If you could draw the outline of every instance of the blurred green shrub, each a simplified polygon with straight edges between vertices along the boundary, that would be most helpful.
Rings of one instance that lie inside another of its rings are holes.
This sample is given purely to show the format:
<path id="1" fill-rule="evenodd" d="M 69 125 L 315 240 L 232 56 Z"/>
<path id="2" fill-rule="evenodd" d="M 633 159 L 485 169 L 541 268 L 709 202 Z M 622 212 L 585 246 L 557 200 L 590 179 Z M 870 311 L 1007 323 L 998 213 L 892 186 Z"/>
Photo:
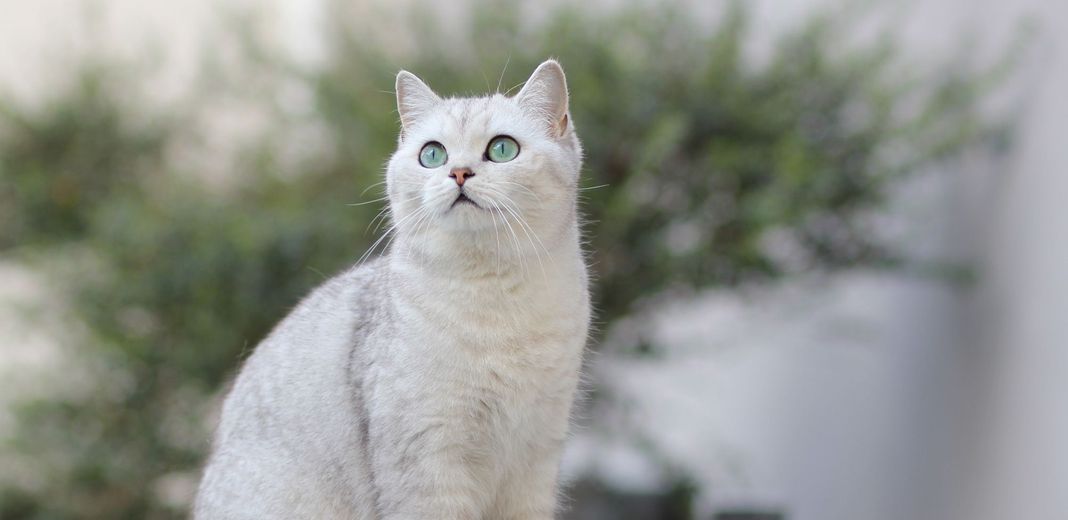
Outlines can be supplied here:
<path id="1" fill-rule="evenodd" d="M 842 48 L 844 21 L 820 17 L 781 39 L 766 64 L 745 59 L 746 13 L 737 3 L 714 29 L 700 28 L 681 7 L 649 7 L 597 14 L 563 8 L 539 22 L 526 22 L 518 6 L 501 2 L 475 2 L 469 27 L 440 27 L 427 10 L 416 10 L 404 32 L 415 40 L 406 52 L 386 42 L 370 22 L 333 16 L 330 57 L 321 69 L 309 70 L 250 44 L 247 64 L 314 91 L 313 122 L 323 128 L 327 154 L 283 161 L 278 135 L 269 133 L 235 162 L 236 187 L 219 191 L 203 186 L 165 153 L 181 126 L 165 113 L 147 125 L 121 92 L 101 85 L 137 86 L 137 79 L 96 68 L 76 79 L 75 88 L 38 111 L 5 105 L 0 131 L 0 246 L 31 257 L 64 247 L 86 260 L 60 270 L 60 283 L 89 333 L 72 348 L 96 383 L 95 390 L 75 398 L 27 403 L 18 411 L 18 431 L 9 450 L 32 462 L 32 486 L 8 481 L 0 492 L 0 518 L 179 518 L 187 513 L 167 490 L 194 482 L 209 441 L 204 417 L 240 360 L 309 289 L 362 254 L 373 237 L 365 230 L 377 208 L 347 205 L 378 180 L 397 133 L 391 78 L 400 67 L 415 71 L 445 95 L 520 82 L 546 55 L 559 57 L 569 74 L 573 114 L 587 153 L 583 197 L 601 330 L 660 294 L 773 279 L 803 270 L 884 264 L 894 259 L 869 222 L 901 175 L 918 171 L 973 144 L 984 130 L 974 105 L 986 83 L 964 69 L 913 78 L 888 42 Z M 789 243 L 790 257 L 774 252 L 769 240 Z M 280 129 L 292 122 L 281 116 L 273 123 Z"/>
<path id="2" fill-rule="evenodd" d="M 87 232 L 93 206 L 105 203 L 113 194 L 133 189 L 147 177 L 157 174 L 169 130 L 165 121 L 149 122 L 136 117 L 137 107 L 119 98 L 122 87 L 101 65 L 88 65 L 67 92 L 39 108 L 27 109 L 0 102 L 0 143 L 0 249 L 42 241 L 47 242 L 75 239 Z"/>

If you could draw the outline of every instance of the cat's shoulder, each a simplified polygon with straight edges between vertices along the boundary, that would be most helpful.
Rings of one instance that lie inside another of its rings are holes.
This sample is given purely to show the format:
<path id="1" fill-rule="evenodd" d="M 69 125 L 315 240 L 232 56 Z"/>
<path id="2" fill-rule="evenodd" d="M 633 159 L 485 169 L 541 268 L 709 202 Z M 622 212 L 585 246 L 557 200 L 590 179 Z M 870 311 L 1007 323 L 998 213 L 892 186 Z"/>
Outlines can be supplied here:
<path id="1" fill-rule="evenodd" d="M 257 365 L 276 364 L 279 359 L 302 358 L 301 352 L 323 352 L 325 347 L 339 341 L 345 344 L 370 321 L 383 306 L 384 296 L 382 275 L 384 262 L 380 260 L 372 260 L 345 270 L 322 283 L 303 298 L 271 331 L 257 347 L 246 364 L 246 369 Z"/>
<path id="2" fill-rule="evenodd" d="M 309 331 L 325 329 L 330 324 L 350 327 L 352 323 L 361 321 L 372 315 L 384 297 L 385 262 L 381 259 L 376 259 L 351 267 L 328 279 L 312 290 L 296 304 L 284 319 L 280 321 L 267 337 L 267 342 L 279 339 L 292 339 L 296 335 L 306 335 Z"/>
<path id="3" fill-rule="evenodd" d="M 329 307 L 339 311 L 346 309 L 355 310 L 360 307 L 365 307 L 377 300 L 381 295 L 381 290 L 385 283 L 386 265 L 384 258 L 377 258 L 366 262 L 354 265 L 327 280 L 308 294 L 298 307 L 320 310 L 324 307 Z"/>

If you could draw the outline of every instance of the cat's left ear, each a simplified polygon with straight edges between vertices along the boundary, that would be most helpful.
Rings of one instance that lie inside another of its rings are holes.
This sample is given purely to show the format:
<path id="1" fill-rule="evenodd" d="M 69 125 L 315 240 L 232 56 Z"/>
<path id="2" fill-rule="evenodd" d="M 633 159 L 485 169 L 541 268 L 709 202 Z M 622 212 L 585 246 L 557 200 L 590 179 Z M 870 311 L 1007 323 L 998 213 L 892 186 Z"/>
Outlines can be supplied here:
<path id="1" fill-rule="evenodd" d="M 441 101 L 440 97 L 435 93 L 420 79 L 408 71 L 402 70 L 397 75 L 395 88 L 399 115 L 400 115 L 402 137 L 405 130 L 411 127 L 414 123 L 428 112 Z"/>
<path id="2" fill-rule="evenodd" d="M 520 106 L 529 114 L 545 123 L 548 127 L 551 136 L 555 138 L 563 136 L 567 131 L 570 123 L 568 112 L 568 94 L 565 75 L 563 69 L 557 61 L 550 59 L 541 64 L 532 74 L 520 92 L 516 95 L 516 99 Z"/>

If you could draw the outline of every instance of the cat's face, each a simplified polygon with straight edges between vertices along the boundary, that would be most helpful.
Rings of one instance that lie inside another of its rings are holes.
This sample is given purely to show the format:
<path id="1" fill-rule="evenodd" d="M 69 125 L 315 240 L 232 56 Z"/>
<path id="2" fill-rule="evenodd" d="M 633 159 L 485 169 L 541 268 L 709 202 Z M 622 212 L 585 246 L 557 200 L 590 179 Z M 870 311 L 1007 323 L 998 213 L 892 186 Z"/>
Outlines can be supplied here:
<path id="1" fill-rule="evenodd" d="M 494 94 L 486 97 L 442 99 L 414 75 L 403 71 L 398 76 L 396 89 L 402 128 L 398 146 L 387 167 L 387 185 L 392 219 L 402 243 L 431 254 L 453 254 L 460 243 L 472 248 L 493 249 L 501 256 L 532 255 L 570 228 L 575 220 L 576 191 L 581 163 L 581 150 L 568 113 L 568 96 L 563 71 L 555 61 L 543 62 L 515 97 Z"/>

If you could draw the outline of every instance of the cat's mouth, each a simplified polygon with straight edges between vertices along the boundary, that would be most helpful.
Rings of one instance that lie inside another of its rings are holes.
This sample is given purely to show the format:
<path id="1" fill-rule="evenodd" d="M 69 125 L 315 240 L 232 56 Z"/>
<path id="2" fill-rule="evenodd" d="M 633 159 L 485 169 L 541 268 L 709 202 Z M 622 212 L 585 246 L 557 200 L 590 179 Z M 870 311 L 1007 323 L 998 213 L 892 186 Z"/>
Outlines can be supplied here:
<path id="1" fill-rule="evenodd" d="M 479 205 L 462 192 L 461 192 L 450 206 L 450 209 L 462 204 L 468 204 L 472 205 L 476 207 L 480 207 Z"/>

